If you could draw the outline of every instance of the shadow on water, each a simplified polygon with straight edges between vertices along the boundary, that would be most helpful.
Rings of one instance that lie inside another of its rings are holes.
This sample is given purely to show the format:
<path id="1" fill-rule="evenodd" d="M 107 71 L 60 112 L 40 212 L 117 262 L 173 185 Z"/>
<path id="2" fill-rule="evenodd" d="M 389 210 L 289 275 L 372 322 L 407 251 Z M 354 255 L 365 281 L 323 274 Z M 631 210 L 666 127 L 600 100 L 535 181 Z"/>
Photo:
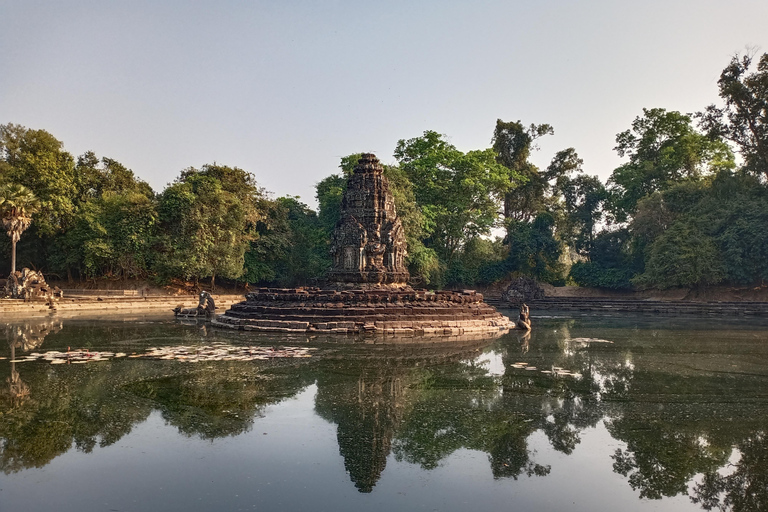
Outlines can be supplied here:
<path id="1" fill-rule="evenodd" d="M 242 435 L 274 405 L 316 384 L 313 412 L 336 427 L 338 450 L 352 484 L 361 493 L 373 492 L 389 460 L 432 471 L 461 449 L 485 453 L 493 479 L 546 478 L 554 469 L 530 447 L 533 434 L 542 434 L 553 451 L 574 457 L 586 431 L 602 425 L 618 445 L 609 462 L 640 498 L 653 499 L 687 495 L 692 505 L 708 510 L 755 511 L 768 507 L 768 347 L 765 328 L 742 323 L 735 329 L 716 329 L 706 322 L 651 322 L 646 319 L 535 318 L 533 333 L 512 332 L 495 340 L 446 343 L 383 345 L 290 337 L 209 332 L 202 326 L 136 319 L 129 322 L 42 321 L 0 324 L 8 346 L 0 372 L 5 383 L 0 404 L 0 467 L 6 474 L 44 466 L 73 448 L 85 453 L 114 444 L 156 411 L 181 435 L 211 440 Z M 53 365 L 25 359 L 27 354 L 71 346 L 140 352 L 154 346 L 204 344 L 218 341 L 233 344 L 309 345 L 318 348 L 311 358 L 258 361 L 214 361 L 192 364 L 173 360 L 115 359 L 80 365 Z"/>

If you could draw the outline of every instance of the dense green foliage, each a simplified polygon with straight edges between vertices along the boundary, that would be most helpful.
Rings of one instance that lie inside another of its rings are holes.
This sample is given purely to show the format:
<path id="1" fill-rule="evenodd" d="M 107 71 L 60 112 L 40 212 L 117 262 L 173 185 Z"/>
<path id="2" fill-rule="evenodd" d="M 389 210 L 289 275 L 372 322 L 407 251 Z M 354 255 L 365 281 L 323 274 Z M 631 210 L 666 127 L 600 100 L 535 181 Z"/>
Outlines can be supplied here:
<path id="1" fill-rule="evenodd" d="M 319 216 L 296 198 L 290 197 L 283 197 L 269 203 L 266 218 L 258 223 L 258 238 L 251 243 L 250 249 L 246 254 L 246 271 L 245 280 L 249 282 L 271 282 L 283 286 L 316 284 L 317 279 L 330 267 L 329 240 L 328 234 Z"/>
<path id="2" fill-rule="evenodd" d="M 736 284 L 760 283 L 768 279 L 768 234 L 764 231 L 768 221 L 768 191 L 757 178 L 749 175 L 724 172 L 708 183 L 682 184 L 641 201 L 638 214 L 632 225 L 644 248 L 646 270 L 634 280 L 638 284 L 662 288 L 674 286 L 696 286 L 726 282 Z"/>
<path id="3" fill-rule="evenodd" d="M 683 181 L 696 181 L 719 170 L 733 168 L 733 156 L 727 145 L 720 138 L 712 139 L 694 129 L 690 116 L 658 109 L 643 109 L 643 116 L 635 118 L 631 129 L 617 135 L 615 151 L 622 157 L 626 157 L 630 160 L 615 170 L 609 180 L 614 200 L 614 213 L 619 221 L 625 221 L 635 213 L 638 201 L 656 191 L 663 190 Z"/>
<path id="4" fill-rule="evenodd" d="M 255 226 L 261 214 L 258 208 L 261 192 L 252 176 L 241 169 L 206 164 L 200 171 L 193 168 L 183 171 L 179 179 L 168 187 L 158 198 L 158 209 L 161 231 L 157 244 L 161 257 L 157 270 L 163 275 L 197 279 L 209 277 L 213 283 L 216 275 L 232 279 L 239 278 L 244 272 L 244 258 L 250 241 L 255 239 Z"/>
<path id="5" fill-rule="evenodd" d="M 723 137 L 737 145 L 745 162 L 744 171 L 763 177 L 768 179 L 768 53 L 761 55 L 755 72 L 750 73 L 753 57 L 749 55 L 734 58 L 722 73 L 718 83 L 721 96 L 725 102 L 725 106 L 721 108 L 711 105 L 702 113 L 698 115 L 702 122 L 702 126 L 707 129 L 711 138 Z"/>
<path id="6" fill-rule="evenodd" d="M 492 149 L 472 151 L 463 153 L 447 142 L 444 136 L 432 131 L 427 131 L 420 137 L 399 141 L 394 153 L 406 179 L 412 183 L 415 203 L 423 218 L 422 227 L 423 247 L 408 244 L 420 267 L 413 270 L 424 275 L 424 282 L 439 285 L 456 284 L 454 265 L 465 266 L 461 263 L 466 248 L 476 239 L 489 236 L 492 230 L 498 223 L 498 211 L 504 195 L 511 185 L 510 176 L 516 175 L 497 163 Z M 454 274 L 454 278 L 447 277 L 446 272 Z"/>
<path id="7" fill-rule="evenodd" d="M 735 57 L 722 73 L 718 84 L 723 104 L 692 115 L 660 108 L 644 109 L 616 139 L 615 152 L 624 159 L 605 184 L 583 170 L 583 162 L 573 147 L 555 153 L 546 169 L 540 169 L 529 160 L 539 138 L 555 134 L 551 125 L 498 120 L 489 147 L 463 152 L 447 141 L 447 136 L 427 129 L 421 136 L 399 140 L 393 152 L 397 164 L 384 166 L 408 242 L 408 264 L 414 286 L 461 287 L 491 284 L 513 275 L 526 275 L 548 282 L 617 289 L 762 284 L 768 277 L 768 107 L 768 53 L 753 68 L 753 56 Z M 32 266 L 63 278 L 152 278 L 162 282 L 226 279 L 233 281 L 287 286 L 316 284 L 330 265 L 328 250 L 331 233 L 339 219 L 342 196 L 360 153 L 341 158 L 338 172 L 316 183 L 317 213 L 294 197 L 271 198 L 244 169 L 213 164 L 185 170 L 159 195 L 119 162 L 87 152 L 75 159 L 51 133 L 9 124 L 0 126 L 0 187 L 26 187 L 38 200 L 23 224 L 24 237 L 0 237 L 0 269 L 10 268 L 6 259 L 18 240 L 19 267 Z"/>
<path id="8" fill-rule="evenodd" d="M 574 281 L 583 286 L 612 289 L 628 289 L 632 287 L 630 280 L 635 273 L 637 265 L 632 259 L 630 248 L 631 235 L 628 229 L 620 229 L 613 231 L 603 231 L 596 236 L 589 254 L 589 259 L 574 263 L 570 270 L 570 276 Z"/>

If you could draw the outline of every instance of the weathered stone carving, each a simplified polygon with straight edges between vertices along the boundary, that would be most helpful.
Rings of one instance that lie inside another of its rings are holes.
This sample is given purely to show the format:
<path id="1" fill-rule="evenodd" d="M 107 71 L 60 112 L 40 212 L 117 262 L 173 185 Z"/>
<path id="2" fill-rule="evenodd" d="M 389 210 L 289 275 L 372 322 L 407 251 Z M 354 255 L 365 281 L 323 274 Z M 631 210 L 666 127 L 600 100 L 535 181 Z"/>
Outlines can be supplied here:
<path id="1" fill-rule="evenodd" d="M 528 277 L 522 276 L 513 280 L 502 294 L 502 298 L 513 306 L 521 304 L 525 302 L 533 301 L 545 298 L 545 292 L 539 285 L 535 279 Z"/>
<path id="2" fill-rule="evenodd" d="M 215 317 L 215 303 L 211 294 L 204 290 L 199 293 L 199 302 L 197 308 L 185 308 L 181 305 L 178 306 L 173 310 L 176 317 L 199 318 L 204 318 L 209 319 Z"/>
<path id="3" fill-rule="evenodd" d="M 405 285 L 409 276 L 405 264 L 407 245 L 402 225 L 396 214 L 395 203 L 381 165 L 374 154 L 363 154 L 348 181 L 347 189 L 341 203 L 341 217 L 332 236 L 331 247 L 333 266 L 327 276 L 329 281 L 336 283 Z"/>
<path id="4" fill-rule="evenodd" d="M 4 292 L 6 296 L 11 298 L 28 300 L 37 299 L 43 299 L 52 302 L 54 298 L 62 298 L 63 292 L 57 287 L 52 287 L 47 284 L 42 273 L 28 268 L 24 268 L 20 271 L 13 272 L 6 281 Z"/>

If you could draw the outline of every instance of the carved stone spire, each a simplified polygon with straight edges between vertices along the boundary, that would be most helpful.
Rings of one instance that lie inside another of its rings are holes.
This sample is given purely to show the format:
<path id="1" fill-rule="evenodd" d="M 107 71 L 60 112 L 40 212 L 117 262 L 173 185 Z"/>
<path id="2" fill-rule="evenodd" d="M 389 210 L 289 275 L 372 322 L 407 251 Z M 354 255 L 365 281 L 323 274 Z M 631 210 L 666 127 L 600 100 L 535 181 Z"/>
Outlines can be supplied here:
<path id="1" fill-rule="evenodd" d="M 328 275 L 328 280 L 341 283 L 405 285 L 409 277 L 405 264 L 407 245 L 402 225 L 397 216 L 393 197 L 389 190 L 388 182 L 383 173 L 383 168 L 374 154 L 362 154 L 348 182 L 341 206 L 341 217 L 335 228 L 331 242 L 331 252 L 334 264 Z"/>

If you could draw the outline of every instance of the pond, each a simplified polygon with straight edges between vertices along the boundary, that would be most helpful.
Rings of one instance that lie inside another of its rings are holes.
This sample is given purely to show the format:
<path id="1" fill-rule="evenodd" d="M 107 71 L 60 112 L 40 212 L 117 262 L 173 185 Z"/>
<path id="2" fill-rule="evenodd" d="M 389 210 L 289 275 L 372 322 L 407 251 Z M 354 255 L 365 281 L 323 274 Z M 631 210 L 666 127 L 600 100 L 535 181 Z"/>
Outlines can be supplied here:
<path id="1" fill-rule="evenodd" d="M 760 322 L 659 319 L 650 317 L 575 318 L 555 315 L 535 319 L 530 337 L 513 332 L 495 339 L 423 344 L 380 344 L 364 338 L 331 338 L 227 332 L 153 316 L 0 321 L 0 385 L 0 502 L 3 510 L 115 511 L 304 510 L 571 510 L 575 511 L 710 510 L 756 511 L 768 508 L 768 324 Z"/>

